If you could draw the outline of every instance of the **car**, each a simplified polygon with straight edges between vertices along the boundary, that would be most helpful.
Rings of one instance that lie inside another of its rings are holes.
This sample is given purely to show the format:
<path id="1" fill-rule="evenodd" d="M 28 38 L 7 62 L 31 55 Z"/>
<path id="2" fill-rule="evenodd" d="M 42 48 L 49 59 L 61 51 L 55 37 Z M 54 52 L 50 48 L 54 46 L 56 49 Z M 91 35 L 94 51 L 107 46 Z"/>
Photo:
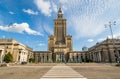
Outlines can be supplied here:
<path id="1" fill-rule="evenodd" d="M 21 62 L 22 65 L 27 64 L 27 62 Z"/>

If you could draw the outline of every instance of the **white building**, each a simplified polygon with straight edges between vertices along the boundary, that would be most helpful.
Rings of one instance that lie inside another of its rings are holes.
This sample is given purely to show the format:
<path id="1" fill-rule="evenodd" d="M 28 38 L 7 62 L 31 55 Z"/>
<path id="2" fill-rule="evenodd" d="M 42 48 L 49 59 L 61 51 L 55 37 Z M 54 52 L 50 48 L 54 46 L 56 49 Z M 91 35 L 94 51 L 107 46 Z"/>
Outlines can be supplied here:
<path id="1" fill-rule="evenodd" d="M 2 51 L 0 51 L 1 52 L 0 55 L 3 59 L 3 54 L 6 55 L 4 54 L 11 53 L 13 57 L 13 62 L 21 62 L 19 63 L 23 62 L 27 62 L 29 59 L 30 58 L 34 57 L 33 56 L 32 48 L 29 47 L 13 39 L 0 39 L 0 48 Z M 3 52 L 3 50 L 4 48 L 5 52 Z"/>

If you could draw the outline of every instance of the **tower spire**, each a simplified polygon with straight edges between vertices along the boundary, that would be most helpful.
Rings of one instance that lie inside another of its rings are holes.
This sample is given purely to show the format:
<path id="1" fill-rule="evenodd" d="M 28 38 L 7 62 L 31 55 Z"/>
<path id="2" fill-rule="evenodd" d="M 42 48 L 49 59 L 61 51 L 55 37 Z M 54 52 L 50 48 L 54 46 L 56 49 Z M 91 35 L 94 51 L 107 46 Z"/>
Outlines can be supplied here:
<path id="1" fill-rule="evenodd" d="M 59 7 L 59 11 L 57 12 L 62 13 L 61 7 Z"/>
<path id="2" fill-rule="evenodd" d="M 62 18 L 62 14 L 63 16 L 62 11 L 62 5 L 60 1 L 59 5 L 58 16 L 58 18 Z"/>
<path id="3" fill-rule="evenodd" d="M 59 6 L 59 12 L 63 12 L 62 11 L 61 8 L 62 10 L 62 5 L 60 1 Z"/>

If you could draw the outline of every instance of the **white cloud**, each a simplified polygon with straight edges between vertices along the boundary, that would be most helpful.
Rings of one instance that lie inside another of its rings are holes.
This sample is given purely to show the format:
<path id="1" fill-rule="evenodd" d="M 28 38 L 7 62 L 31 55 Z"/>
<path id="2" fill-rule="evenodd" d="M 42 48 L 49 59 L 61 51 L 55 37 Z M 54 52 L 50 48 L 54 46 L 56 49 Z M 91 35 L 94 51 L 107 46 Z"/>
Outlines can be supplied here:
<path id="1" fill-rule="evenodd" d="M 91 39 L 86 40 L 89 42 L 93 42 L 95 40 Z"/>
<path id="2" fill-rule="evenodd" d="M 57 6 L 53 1 L 52 4 L 52 8 L 54 12 L 57 12 L 58 11 Z"/>
<path id="3" fill-rule="evenodd" d="M 69 25 L 73 25 L 69 27 L 71 29 L 72 27 L 72 31 L 73 29 L 76 36 L 75 38 L 79 39 L 81 37 L 88 37 L 95 36 L 101 33 L 104 29 L 104 23 L 99 22 L 99 21 L 94 18 L 88 16 L 84 16 L 83 14 L 83 17 L 77 16 L 70 17 L 68 23 L 69 21 Z"/>
<path id="4" fill-rule="evenodd" d="M 97 40 L 99 41 L 97 42 L 101 42 L 107 39 L 105 38 L 101 38 Z"/>
<path id="5" fill-rule="evenodd" d="M 34 2 L 37 7 L 41 12 L 43 14 L 46 16 L 51 16 L 54 11 L 56 13 L 58 9 L 57 10 L 57 5 L 56 1 L 52 0 L 34 0 Z"/>
<path id="6" fill-rule="evenodd" d="M 99 38 L 98 41 L 99 42 L 101 42 L 107 39 L 108 38 L 112 39 L 112 36 L 110 35 L 106 36 L 108 37 Z M 120 33 L 117 33 L 113 35 L 113 38 L 115 38 L 120 39 Z"/>
<path id="7" fill-rule="evenodd" d="M 38 35 L 42 36 L 42 34 L 34 30 L 33 30 L 30 28 L 28 23 L 22 23 L 20 24 L 16 23 L 11 24 L 13 25 L 7 26 L 0 26 L 0 29 L 4 31 L 13 32 L 20 33 L 24 33 L 25 32 L 31 35 Z"/>
<path id="8" fill-rule="evenodd" d="M 113 34 L 113 38 L 120 38 L 120 31 L 119 33 Z M 112 35 L 109 35 L 106 37 L 111 38 L 112 38 Z"/>
<path id="9" fill-rule="evenodd" d="M 33 15 L 38 15 L 38 12 L 36 11 L 34 11 L 30 9 L 23 9 L 23 12 Z"/>
<path id="10" fill-rule="evenodd" d="M 113 35 L 115 39 L 116 38 L 119 38 L 120 40 L 120 32 L 118 33 Z"/>
<path id="11" fill-rule="evenodd" d="M 37 45 L 39 46 L 45 46 L 45 44 L 44 43 L 40 43 L 40 44 Z"/>
<path id="12" fill-rule="evenodd" d="M 67 0 L 59 0 L 60 3 L 63 4 L 67 3 Z"/>
<path id="13" fill-rule="evenodd" d="M 78 38 L 84 37 L 88 37 L 95 36 L 101 34 L 104 30 L 104 24 L 105 24 L 112 20 L 118 19 L 120 15 L 118 11 L 120 11 L 119 5 L 120 7 L 120 1 L 118 0 L 68 0 L 70 1 L 66 0 L 60 0 L 62 4 L 66 9 L 65 11 L 64 9 L 64 16 L 67 17 L 68 23 L 68 29 L 72 31 L 76 36 L 75 38 L 80 39 Z"/>
<path id="14" fill-rule="evenodd" d="M 14 15 L 12 14 L 16 14 L 14 12 L 10 11 L 9 10 L 9 14 Z"/>
<path id="15" fill-rule="evenodd" d="M 50 1 L 44 0 L 34 0 L 35 3 L 38 8 L 41 12 L 42 13 L 46 15 L 47 16 L 51 16 L 51 11 L 52 13 Z"/>
<path id="16" fill-rule="evenodd" d="M 119 9 L 120 3 L 120 1 L 118 0 L 68 0 L 70 1 L 66 0 L 60 0 L 64 14 L 65 18 L 69 21 L 66 22 L 68 23 L 67 26 L 69 31 L 72 31 L 72 33 L 76 39 L 80 39 L 82 37 L 91 37 L 96 36 L 100 34 L 104 31 L 104 24 L 108 23 L 109 21 L 118 20 L 120 19 L 120 13 L 119 15 L 120 7 Z M 57 12 L 57 7 L 61 5 L 57 2 L 59 1 L 53 0 L 34 0 L 35 3 L 38 8 L 41 12 L 42 13 L 46 15 L 47 16 L 51 16 L 52 12 Z"/>
<path id="17" fill-rule="evenodd" d="M 53 29 L 49 27 L 51 26 L 45 25 L 47 24 L 45 24 L 44 23 L 43 30 L 44 32 L 49 35 L 49 34 L 52 35 L 53 35 Z"/>

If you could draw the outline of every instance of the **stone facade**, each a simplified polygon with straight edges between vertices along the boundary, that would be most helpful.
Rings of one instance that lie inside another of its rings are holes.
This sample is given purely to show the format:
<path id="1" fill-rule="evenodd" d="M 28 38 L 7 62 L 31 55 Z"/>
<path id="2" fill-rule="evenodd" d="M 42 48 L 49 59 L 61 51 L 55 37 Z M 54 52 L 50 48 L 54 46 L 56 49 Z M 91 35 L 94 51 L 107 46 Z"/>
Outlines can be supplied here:
<path id="1" fill-rule="evenodd" d="M 80 51 L 73 51 L 72 46 L 72 36 L 68 35 L 67 34 L 66 27 L 67 29 L 66 24 L 67 24 L 66 22 L 67 20 L 63 18 L 63 16 L 61 8 L 59 8 L 57 19 L 54 19 L 54 35 L 49 36 L 48 39 L 48 51 L 34 51 L 34 58 L 36 63 L 43 62 L 55 62 L 59 63 L 64 62 L 64 63 L 69 62 L 82 62 L 85 58 L 85 53 Z"/>
<path id="2" fill-rule="evenodd" d="M 4 55 L 4 49 L 0 48 L 0 63 L 4 62 L 3 61 Z"/>
<path id="3" fill-rule="evenodd" d="M 87 58 L 92 61 L 95 62 L 117 62 L 117 61 L 120 56 L 120 39 L 112 39 L 114 40 L 110 39 L 107 39 L 103 41 L 99 43 L 98 43 L 94 46 L 90 48 L 89 49 L 87 53 L 86 54 Z"/>
<path id="4" fill-rule="evenodd" d="M 34 51 L 34 54 L 33 55 L 35 59 L 35 63 L 39 63 L 37 62 L 42 63 L 48 63 L 49 61 L 49 63 L 52 62 L 53 62 L 52 59 L 52 52 L 48 51 Z"/>
<path id="5" fill-rule="evenodd" d="M 55 61 L 59 61 L 57 62 L 61 61 L 65 61 L 63 62 L 67 61 L 65 59 L 65 55 L 66 57 L 67 53 L 72 51 L 72 36 L 68 35 L 67 36 L 66 25 L 66 19 L 63 18 L 63 16 L 61 8 L 59 8 L 58 15 L 57 19 L 54 19 L 54 35 L 49 36 L 48 39 L 48 51 L 51 51 L 54 55 L 53 61 L 54 60 Z"/>
<path id="6" fill-rule="evenodd" d="M 33 57 L 32 48 L 29 47 L 24 45 L 24 44 L 21 43 L 13 39 L 0 39 L 0 47 L 1 51 L 0 49 L 0 55 L 3 55 L 0 57 L 2 57 L 9 52 L 12 54 L 13 58 L 13 62 L 21 62 L 19 63 L 23 62 L 26 62 L 30 59 L 28 58 L 32 58 Z"/>
<path id="7" fill-rule="evenodd" d="M 101 42 L 96 44 L 95 46 L 91 47 L 88 49 L 87 47 L 83 47 L 83 51 L 73 51 L 72 46 L 72 36 L 68 35 L 67 34 L 66 27 L 67 29 L 66 24 L 67 24 L 66 22 L 67 20 L 63 18 L 63 16 L 61 8 L 59 8 L 58 14 L 56 19 L 54 19 L 54 35 L 49 36 L 48 39 L 48 51 L 40 51 L 34 52 L 34 57 L 37 62 L 117 62 L 117 61 L 120 56 L 120 39 L 116 39 L 112 40 L 113 39 L 107 39 Z M 47 60 L 50 59 L 49 61 Z"/>
<path id="8" fill-rule="evenodd" d="M 68 62 L 78 63 L 85 62 L 86 57 L 85 56 L 85 52 L 79 51 L 71 51 L 73 52 L 69 52 L 69 57 Z"/>

